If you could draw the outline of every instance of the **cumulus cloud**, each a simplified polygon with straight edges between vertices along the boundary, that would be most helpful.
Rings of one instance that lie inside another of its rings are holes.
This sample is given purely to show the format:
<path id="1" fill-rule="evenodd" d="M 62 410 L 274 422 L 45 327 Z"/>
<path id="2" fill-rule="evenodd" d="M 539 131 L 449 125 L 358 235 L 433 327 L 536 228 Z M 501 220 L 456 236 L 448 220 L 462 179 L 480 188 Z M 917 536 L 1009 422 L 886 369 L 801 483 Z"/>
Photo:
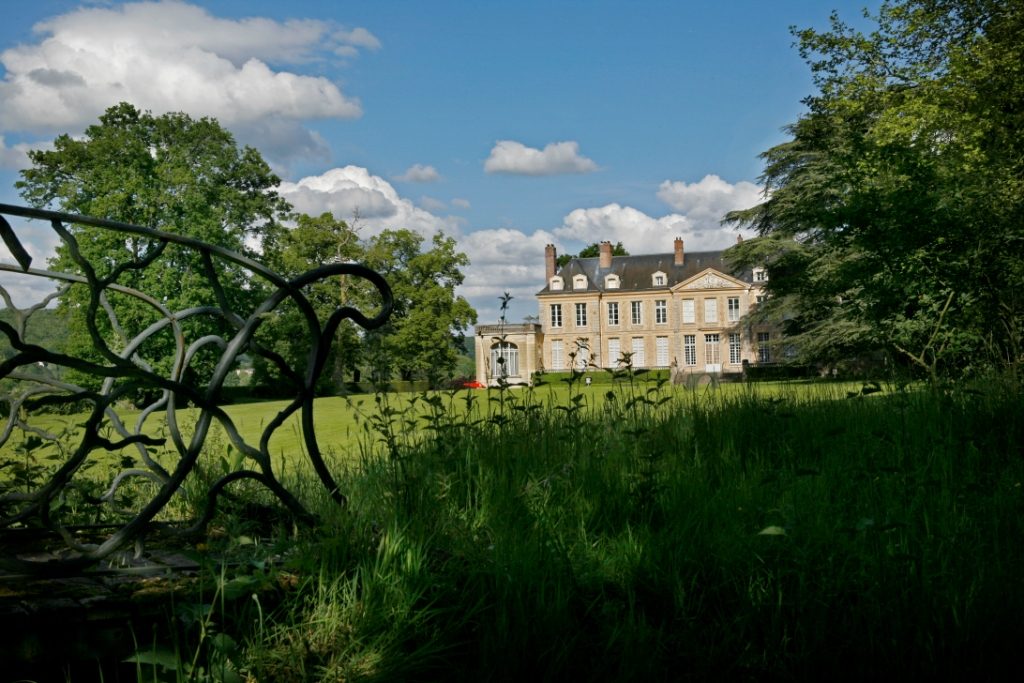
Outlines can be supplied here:
<path id="1" fill-rule="evenodd" d="M 459 249 L 468 255 L 471 263 L 465 270 L 465 281 L 458 291 L 476 307 L 481 323 L 496 322 L 498 315 L 498 299 L 506 291 L 514 296 L 512 322 L 519 322 L 523 315 L 536 313 L 535 293 L 544 286 L 544 245 L 557 241 L 551 233 L 541 230 L 528 234 L 516 229 L 503 228 L 478 230 L 459 239 Z"/>
<path id="2" fill-rule="evenodd" d="M 423 195 L 417 204 L 422 208 L 433 213 L 436 213 L 447 209 L 447 205 L 442 201 L 433 197 Z"/>
<path id="3" fill-rule="evenodd" d="M 17 307 L 26 307 L 40 302 L 56 289 L 54 282 L 46 278 L 23 274 L 6 245 L 0 240 L 0 264 L 15 266 L 14 272 L 0 269 L 0 284 L 8 293 Z M 7 219 L 22 246 L 32 258 L 31 267 L 43 269 L 47 268 L 47 259 L 54 254 L 59 240 L 55 232 L 44 222 L 32 222 L 8 216 Z"/>
<path id="4" fill-rule="evenodd" d="M 709 174 L 697 182 L 688 184 L 681 181 L 665 181 L 660 185 L 657 196 L 670 207 L 683 214 L 700 230 L 714 230 L 726 213 L 733 210 L 749 208 L 763 201 L 762 188 L 750 182 L 742 181 L 735 184 L 730 184 L 714 174 Z"/>
<path id="5" fill-rule="evenodd" d="M 359 225 L 364 237 L 374 235 L 386 229 L 409 229 L 428 237 L 441 231 L 452 236 L 458 234 L 459 220 L 453 217 L 439 217 L 427 210 L 415 206 L 411 200 L 401 197 L 389 182 L 361 167 L 351 165 L 341 168 L 334 168 L 320 175 L 307 177 L 295 182 L 283 182 L 279 188 L 281 195 L 291 203 L 297 211 L 313 215 L 329 212 L 336 217 Z"/>
<path id="6" fill-rule="evenodd" d="M 0 121 L 5 129 L 44 134 L 81 129 L 111 105 L 123 100 L 154 112 L 183 111 L 194 116 L 214 116 L 230 128 L 255 129 L 265 122 L 277 122 L 259 131 L 294 136 L 299 121 L 320 118 L 355 118 L 363 113 L 358 100 L 343 93 L 335 83 L 321 76 L 308 76 L 281 69 L 277 65 L 307 63 L 346 49 L 377 48 L 380 42 L 365 29 L 345 29 L 329 22 L 310 20 L 277 21 L 265 18 L 225 19 L 212 16 L 206 9 L 180 1 L 132 3 L 113 7 L 84 7 L 35 25 L 40 42 L 16 46 L 0 53 L 4 74 L 0 87 Z"/>
<path id="7" fill-rule="evenodd" d="M 16 144 L 11 147 L 7 147 L 5 141 L 4 136 L 0 134 L 0 169 L 11 169 L 18 170 L 26 168 L 30 166 L 30 162 L 27 153 L 33 146 L 22 143 Z"/>
<path id="8" fill-rule="evenodd" d="M 403 174 L 394 177 L 395 180 L 407 182 L 421 182 L 426 183 L 438 181 L 441 176 L 433 166 L 419 164 L 415 164 L 406 170 Z"/>
<path id="9" fill-rule="evenodd" d="M 761 201 L 761 188 L 745 180 L 732 185 L 716 175 L 709 175 L 694 183 L 666 181 L 659 186 L 658 197 L 676 211 L 661 217 L 651 216 L 637 209 L 612 203 L 601 207 L 574 210 L 564 218 L 563 225 L 554 231 L 557 236 L 586 244 L 602 240 L 621 241 L 632 254 L 670 252 L 675 236 L 683 237 L 689 250 L 714 250 L 726 248 L 735 242 L 737 231 L 733 226 L 721 226 L 721 220 L 728 211 L 750 207 Z M 754 236 L 752 232 L 745 230 L 738 232 L 746 237 Z"/>
<path id="10" fill-rule="evenodd" d="M 566 141 L 548 144 L 543 150 L 527 147 L 521 143 L 509 140 L 501 140 L 496 143 L 484 165 L 485 172 L 536 176 L 562 174 L 585 173 L 596 171 L 598 167 L 594 161 L 579 154 L 579 144 L 574 141 Z"/>

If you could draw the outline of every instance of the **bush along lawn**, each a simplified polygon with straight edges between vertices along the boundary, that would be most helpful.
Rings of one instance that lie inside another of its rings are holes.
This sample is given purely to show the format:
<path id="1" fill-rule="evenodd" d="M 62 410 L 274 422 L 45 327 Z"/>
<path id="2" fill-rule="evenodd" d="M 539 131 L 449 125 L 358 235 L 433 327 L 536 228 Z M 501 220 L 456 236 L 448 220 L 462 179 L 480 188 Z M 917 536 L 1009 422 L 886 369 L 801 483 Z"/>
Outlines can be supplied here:
<path id="1" fill-rule="evenodd" d="M 317 529 L 284 538 L 275 548 L 276 564 L 253 560 L 239 575 L 212 572 L 215 589 L 200 625 L 178 642 L 179 658 L 217 681 L 428 680 L 507 681 L 562 679 L 641 681 L 695 679 L 799 680 L 877 676 L 987 678 L 1003 671 L 1024 640 L 1024 403 L 1018 386 L 994 380 L 982 389 L 925 389 L 825 399 L 804 395 L 692 392 L 673 399 L 661 383 L 622 383 L 593 406 L 571 385 L 561 405 L 546 405 L 528 391 L 459 394 L 457 401 L 482 401 L 484 410 L 451 409 L 443 395 L 421 398 L 414 438 L 401 407 L 386 402 L 365 423 L 361 460 L 347 465 L 342 477 L 348 508 L 314 501 L 323 521 Z M 271 600 L 250 594 L 254 579 L 291 588 Z M 313 485 L 305 487 L 307 500 L 320 495 Z"/>

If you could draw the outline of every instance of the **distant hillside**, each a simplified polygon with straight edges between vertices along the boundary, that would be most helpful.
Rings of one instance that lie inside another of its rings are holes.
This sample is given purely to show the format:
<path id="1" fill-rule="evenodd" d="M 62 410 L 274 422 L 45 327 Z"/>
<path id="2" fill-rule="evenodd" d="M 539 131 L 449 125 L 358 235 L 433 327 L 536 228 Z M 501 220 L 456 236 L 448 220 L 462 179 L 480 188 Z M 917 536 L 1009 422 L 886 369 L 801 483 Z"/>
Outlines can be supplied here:
<path id="1" fill-rule="evenodd" d="M 53 351 L 58 351 L 62 349 L 66 331 L 66 323 L 63 316 L 54 309 L 41 309 L 31 315 L 26 326 L 26 341 L 32 344 L 38 345 Z M 11 356 L 13 351 L 6 335 L 0 334 L 0 358 L 7 358 Z M 14 314 L 8 309 L 3 307 L 0 311 L 0 320 L 14 326 Z"/>

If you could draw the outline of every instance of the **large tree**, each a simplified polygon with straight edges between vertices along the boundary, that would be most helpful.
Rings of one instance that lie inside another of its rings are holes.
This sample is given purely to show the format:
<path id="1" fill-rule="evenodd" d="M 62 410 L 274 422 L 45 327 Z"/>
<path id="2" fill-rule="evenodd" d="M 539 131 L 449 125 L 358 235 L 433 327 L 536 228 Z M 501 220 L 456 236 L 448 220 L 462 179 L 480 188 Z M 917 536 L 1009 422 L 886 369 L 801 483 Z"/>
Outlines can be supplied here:
<path id="1" fill-rule="evenodd" d="M 1024 297 L 1019 288 L 1024 279 L 1024 112 L 1024 3 L 1016 0 L 902 0 L 882 3 L 872 33 L 857 32 L 833 15 L 830 31 L 796 31 L 802 56 L 810 63 L 817 91 L 806 100 L 807 112 L 788 129 L 792 139 L 764 153 L 767 199 L 759 206 L 729 214 L 729 221 L 754 226 L 761 235 L 730 250 L 738 265 L 769 264 L 771 298 L 758 314 L 786 317 L 791 340 L 807 360 L 832 360 L 862 349 L 881 348 L 931 373 L 959 373 L 1001 362 L 1017 365 L 1024 359 Z"/>
<path id="2" fill-rule="evenodd" d="M 282 232 L 276 248 L 265 255 L 265 259 L 273 269 L 290 279 L 324 264 L 362 261 L 363 246 L 356 231 L 328 212 L 315 217 L 304 214 L 296 216 L 294 226 Z M 305 319 L 294 303 L 289 298 L 263 324 L 256 338 L 260 343 L 285 359 L 292 368 L 298 369 L 305 366 L 310 348 L 309 332 Z M 303 290 L 319 320 L 324 321 L 340 306 L 356 306 L 372 317 L 378 304 L 376 290 L 357 278 L 338 277 L 324 279 L 307 285 Z M 350 320 L 344 320 L 338 327 L 317 389 L 322 392 L 333 389 L 353 375 L 361 360 L 361 341 L 359 332 Z M 255 368 L 255 381 L 259 384 L 274 384 L 282 380 L 275 366 L 259 358 Z"/>
<path id="3" fill-rule="evenodd" d="M 249 255 L 255 245 L 272 246 L 279 223 L 289 207 L 276 191 L 279 180 L 252 147 L 239 147 L 229 132 L 210 118 L 194 119 L 180 112 L 156 116 L 123 102 L 110 108 L 81 137 L 59 136 L 51 149 L 30 152 L 31 165 L 16 186 L 31 205 L 156 228 L 192 237 Z M 151 240 L 83 226 L 69 226 L 83 257 L 93 265 L 100 279 L 119 271 L 117 283 L 139 289 L 173 310 L 217 303 L 197 252 L 169 245 L 151 265 L 140 267 L 158 248 Z M 92 317 L 113 351 L 156 319 L 155 311 L 132 298 L 111 293 L 110 300 L 120 331 L 104 313 Z M 68 350 L 76 355 L 97 358 L 87 331 L 86 313 L 91 293 L 84 287 L 72 287 L 59 302 L 69 319 Z M 261 296 L 260 283 L 250 281 L 243 269 L 222 263 L 217 273 L 231 303 L 244 309 Z M 153 337 L 142 352 L 145 361 L 166 372 L 174 343 L 169 331 Z M 190 336 L 225 330 L 225 321 L 207 317 L 189 320 Z M 82 272 L 66 245 L 61 245 L 50 266 L 56 271 Z M 208 366 L 212 359 L 197 358 L 195 367 Z"/>
<path id="4" fill-rule="evenodd" d="M 423 250 L 423 237 L 410 230 L 386 230 L 368 241 L 365 252 L 365 264 L 383 274 L 393 289 L 395 300 L 393 316 L 384 328 L 366 335 L 367 360 L 379 374 L 386 378 L 394 371 L 402 378 L 425 377 L 433 387 L 454 373 L 468 327 L 476 322 L 476 312 L 464 298 L 455 294 L 455 288 L 464 281 L 462 270 L 469 262 L 465 254 L 457 251 L 455 240 L 440 233 L 434 236 L 429 249 Z"/>

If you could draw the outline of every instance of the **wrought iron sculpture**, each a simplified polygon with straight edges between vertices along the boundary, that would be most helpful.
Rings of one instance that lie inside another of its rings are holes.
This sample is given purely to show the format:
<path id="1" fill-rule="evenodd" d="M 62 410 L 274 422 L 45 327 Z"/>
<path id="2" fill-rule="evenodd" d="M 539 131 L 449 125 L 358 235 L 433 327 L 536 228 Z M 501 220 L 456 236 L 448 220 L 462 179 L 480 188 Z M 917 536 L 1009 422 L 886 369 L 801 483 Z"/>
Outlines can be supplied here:
<path id="1" fill-rule="evenodd" d="M 54 467 L 28 486 L 0 485 L 0 529 L 34 528 L 63 537 L 64 551 L 41 562 L 30 557 L 0 556 L 0 568 L 33 573 L 73 572 L 89 567 L 141 538 L 195 470 L 214 421 L 220 425 L 236 452 L 242 454 L 242 468 L 223 473 L 208 487 L 204 509 L 187 523 L 174 525 L 175 533 L 195 533 L 206 528 L 227 485 L 243 479 L 255 480 L 270 490 L 297 519 L 312 519 L 302 503 L 280 482 L 271 464 L 270 438 L 292 415 L 299 411 L 305 453 L 323 484 L 340 505 L 346 501 L 324 459 L 314 433 L 314 390 L 339 325 L 348 318 L 368 331 L 384 325 L 392 309 L 392 292 L 383 277 L 367 267 L 349 263 L 329 263 L 289 280 L 242 254 L 188 237 L 156 229 L 57 212 L 0 204 L 0 237 L 17 264 L 0 263 L 0 271 L 58 282 L 59 289 L 31 307 L 18 309 L 6 288 L 0 286 L 10 322 L 0 321 L 0 333 L 6 337 L 7 358 L 0 357 L 0 382 L 6 385 L 0 404 L 3 423 L 0 433 L 0 464 L 11 464 L 26 443 L 44 444 L 59 455 Z M 292 379 L 295 395 L 262 430 L 258 446 L 246 442 L 220 403 L 221 390 L 242 353 L 262 357 Z M 81 542 L 62 510 L 67 495 L 92 458 L 133 449 L 135 457 L 126 457 L 101 495 L 86 495 L 81 499 L 97 508 L 116 508 L 120 489 L 145 481 L 153 494 L 130 510 L 117 510 L 116 523 L 92 543 Z M 171 310 L 150 295 L 119 282 L 128 274 L 159 266 L 159 258 L 168 246 L 196 252 L 217 305 Z M 26 342 L 26 323 L 31 316 L 74 287 L 88 288 L 86 327 L 100 361 L 61 353 Z M 319 320 L 302 288 L 332 276 L 363 278 L 380 293 L 380 312 L 371 319 L 349 306 L 336 307 L 326 321 Z M 305 368 L 293 368 L 279 355 L 257 343 L 254 337 L 259 326 L 286 301 L 292 301 L 304 319 L 310 346 Z M 31 258 L 5 216 L 47 221 L 78 268 L 77 274 L 31 268 Z M 86 226 L 145 240 L 146 250 L 102 275 L 83 257 L 71 225 Z M 156 322 L 116 347 L 100 333 L 101 326 L 124 332 L 110 299 L 114 297 L 132 297 L 156 312 Z M 234 311 L 218 274 L 225 268 L 242 268 L 268 285 L 269 295 L 250 311 Z M 85 405 L 87 418 L 75 429 L 71 446 L 31 417 L 40 409 Z M 174 338 L 172 371 L 161 375 L 145 357 L 146 342 L 169 330 Z M 115 404 L 146 390 L 157 397 L 143 406 L 134 425 L 126 425 Z M 208 354 L 211 347 L 219 351 L 212 372 L 202 381 L 186 375 L 198 353 Z M 228 332 L 186 339 L 190 321 L 213 318 Z M 71 370 L 101 379 L 99 390 L 79 386 L 44 368 Z M 198 411 L 189 437 L 182 433 L 180 411 L 189 404 Z M 166 430 L 166 436 L 153 435 L 155 425 Z M 13 437 L 17 432 L 23 437 L 20 447 Z"/>

